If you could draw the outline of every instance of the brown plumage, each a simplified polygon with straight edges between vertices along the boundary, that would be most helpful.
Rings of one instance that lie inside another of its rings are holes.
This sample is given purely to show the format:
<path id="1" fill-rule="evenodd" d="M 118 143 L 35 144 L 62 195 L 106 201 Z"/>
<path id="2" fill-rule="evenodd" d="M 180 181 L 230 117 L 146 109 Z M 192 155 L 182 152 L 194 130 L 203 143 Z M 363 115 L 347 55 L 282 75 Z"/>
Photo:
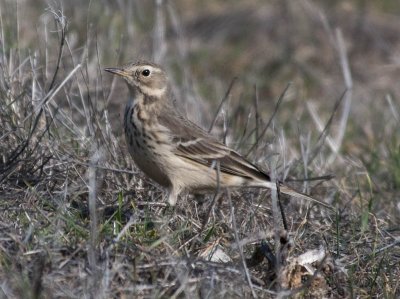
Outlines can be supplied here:
<path id="1" fill-rule="evenodd" d="M 218 187 L 251 187 L 276 188 L 276 183 L 271 181 L 270 176 L 236 152 L 223 144 L 211 135 L 179 113 L 174 104 L 174 99 L 169 86 L 167 74 L 160 66 L 150 62 L 141 61 L 116 68 L 107 68 L 106 71 L 123 77 L 127 82 L 130 94 L 126 107 L 124 121 L 125 134 L 129 150 L 136 164 L 147 176 L 168 189 L 168 200 L 171 205 L 175 205 L 180 191 L 214 190 Z M 308 196 L 295 191 L 279 182 L 281 192 L 297 197 L 315 200 Z"/>

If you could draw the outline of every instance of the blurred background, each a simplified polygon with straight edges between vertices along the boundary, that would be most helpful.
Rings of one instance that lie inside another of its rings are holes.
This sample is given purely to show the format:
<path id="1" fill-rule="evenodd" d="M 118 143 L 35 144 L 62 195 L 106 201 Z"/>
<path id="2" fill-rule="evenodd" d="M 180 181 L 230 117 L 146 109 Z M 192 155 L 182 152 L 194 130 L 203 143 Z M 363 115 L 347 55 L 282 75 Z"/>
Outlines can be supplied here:
<path id="1" fill-rule="evenodd" d="M 59 35 L 48 7 L 63 10 L 67 24 L 68 49 L 64 54 L 63 65 L 74 64 L 66 52 L 70 52 L 88 66 L 87 81 L 100 79 L 104 84 L 110 84 L 111 77 L 101 71 L 104 66 L 112 66 L 139 59 L 155 60 L 167 68 L 178 91 L 186 96 L 183 101 L 192 105 L 199 101 L 213 112 L 223 97 L 234 76 L 239 80 L 230 93 L 233 106 L 240 105 L 246 117 L 253 102 L 256 86 L 261 118 L 266 119 L 277 99 L 289 82 L 293 83 L 284 106 L 279 112 L 281 118 L 304 119 L 309 117 L 305 103 L 312 102 L 321 116 L 330 115 L 336 101 L 346 89 L 346 85 L 341 64 L 338 34 L 342 36 L 353 84 L 352 88 L 351 117 L 346 135 L 349 146 L 345 150 L 358 151 L 351 146 L 351 136 L 356 135 L 368 146 L 368 142 L 384 140 L 395 122 L 386 98 L 390 96 L 396 102 L 400 88 L 397 82 L 400 45 L 400 4 L 396 1 L 368 1 L 364 0 L 344 1 L 233 1 L 197 1 L 193 0 L 171 1 L 104 1 L 59 1 L 23 0 L 13 1 L 1 0 L 2 28 L 7 46 L 18 44 L 20 51 L 35 52 L 39 60 L 56 58 Z M 6 17 L 17 13 L 20 19 Z M 114 108 L 116 102 L 114 98 L 109 104 Z M 383 139 L 371 140 L 379 135 Z M 199 121 L 209 122 L 210 118 Z"/>

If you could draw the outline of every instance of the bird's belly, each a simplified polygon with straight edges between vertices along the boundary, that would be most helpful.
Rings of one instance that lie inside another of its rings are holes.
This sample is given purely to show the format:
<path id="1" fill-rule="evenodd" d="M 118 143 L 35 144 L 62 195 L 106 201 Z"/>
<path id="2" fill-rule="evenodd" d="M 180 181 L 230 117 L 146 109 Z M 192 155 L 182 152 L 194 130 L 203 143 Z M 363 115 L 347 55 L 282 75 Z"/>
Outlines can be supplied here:
<path id="1" fill-rule="evenodd" d="M 136 165 L 150 178 L 162 186 L 170 186 L 171 183 L 163 166 L 162 156 L 159 153 L 160 149 L 156 141 L 143 128 L 142 123 L 135 120 L 135 117 L 131 117 L 129 122 L 125 120 L 125 133 L 126 141 L 128 145 L 128 149 Z"/>
<path id="2" fill-rule="evenodd" d="M 150 178 L 156 182 L 163 186 L 169 186 L 170 182 L 162 166 L 162 162 L 158 156 L 150 149 L 144 149 L 143 147 L 148 145 L 143 144 L 147 141 L 136 138 L 133 143 L 129 142 L 127 137 L 129 151 L 136 165 Z"/>
<path id="3" fill-rule="evenodd" d="M 221 172 L 218 173 L 215 167 L 209 167 L 184 158 L 179 158 L 169 164 L 175 169 L 171 177 L 171 181 L 180 182 L 180 188 L 188 190 L 197 191 L 215 190 L 219 187 L 223 188 L 228 187 L 238 187 L 243 185 L 245 181 L 243 177 L 235 176 Z"/>

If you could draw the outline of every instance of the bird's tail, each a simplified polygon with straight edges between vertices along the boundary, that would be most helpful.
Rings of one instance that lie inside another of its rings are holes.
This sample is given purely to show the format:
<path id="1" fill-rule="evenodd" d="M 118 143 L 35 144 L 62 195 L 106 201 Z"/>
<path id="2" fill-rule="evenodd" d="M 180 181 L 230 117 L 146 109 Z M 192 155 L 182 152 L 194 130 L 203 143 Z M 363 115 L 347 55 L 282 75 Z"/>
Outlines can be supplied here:
<path id="1" fill-rule="evenodd" d="M 279 188 L 280 192 L 297 198 L 303 199 L 314 202 L 318 204 L 322 205 L 330 209 L 332 209 L 334 208 L 330 205 L 326 203 L 311 197 L 307 195 L 296 191 L 285 185 L 281 183 L 280 182 Z"/>

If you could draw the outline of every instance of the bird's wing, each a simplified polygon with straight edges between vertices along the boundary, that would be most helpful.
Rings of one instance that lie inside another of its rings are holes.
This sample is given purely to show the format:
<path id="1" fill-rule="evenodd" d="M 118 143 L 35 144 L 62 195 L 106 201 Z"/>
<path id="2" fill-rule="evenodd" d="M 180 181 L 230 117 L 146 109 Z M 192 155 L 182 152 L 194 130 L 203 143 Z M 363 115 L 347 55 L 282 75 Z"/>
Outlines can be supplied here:
<path id="1" fill-rule="evenodd" d="M 175 146 L 175 154 L 184 158 L 188 159 L 205 166 L 212 167 L 215 162 L 219 162 L 219 167 L 221 172 L 249 178 L 256 178 L 265 181 L 268 188 L 272 188 L 273 184 L 270 177 L 267 173 L 261 171 L 256 166 L 245 159 L 240 154 L 229 148 L 214 138 L 208 133 L 190 121 L 173 110 L 171 112 L 173 116 L 166 114 L 158 119 L 160 124 L 167 128 L 171 135 L 171 140 Z M 315 199 L 305 194 L 296 191 L 279 181 L 280 192 L 299 198 L 310 200 L 330 208 L 332 208 L 330 205 Z"/>
<path id="2" fill-rule="evenodd" d="M 215 162 L 219 163 L 219 167 L 221 172 L 244 177 L 253 178 L 257 178 L 263 180 L 270 181 L 269 175 L 259 170 L 256 166 L 245 159 L 240 154 L 229 148 L 214 138 L 208 133 L 181 115 L 175 113 L 174 117 L 159 116 L 159 121 L 163 126 L 167 127 L 171 135 L 171 140 L 175 146 L 175 154 L 184 158 L 186 158 L 205 166 L 211 167 Z"/>

